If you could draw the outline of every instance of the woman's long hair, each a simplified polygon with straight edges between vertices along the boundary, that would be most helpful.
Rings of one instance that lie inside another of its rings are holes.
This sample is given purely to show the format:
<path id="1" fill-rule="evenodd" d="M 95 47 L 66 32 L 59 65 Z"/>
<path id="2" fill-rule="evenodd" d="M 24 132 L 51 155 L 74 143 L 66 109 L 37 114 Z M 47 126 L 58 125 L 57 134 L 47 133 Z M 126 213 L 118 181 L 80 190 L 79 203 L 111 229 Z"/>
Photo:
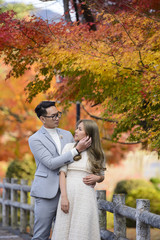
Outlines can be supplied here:
<path id="1" fill-rule="evenodd" d="M 92 142 L 90 147 L 87 149 L 88 159 L 89 162 L 91 167 L 91 171 L 95 174 L 99 174 L 100 172 L 105 170 L 104 165 L 105 158 L 104 157 L 100 140 L 99 130 L 97 125 L 95 121 L 86 119 L 82 119 L 77 122 L 77 128 L 80 123 L 83 123 L 84 127 L 84 130 L 87 136 L 91 137 Z"/>

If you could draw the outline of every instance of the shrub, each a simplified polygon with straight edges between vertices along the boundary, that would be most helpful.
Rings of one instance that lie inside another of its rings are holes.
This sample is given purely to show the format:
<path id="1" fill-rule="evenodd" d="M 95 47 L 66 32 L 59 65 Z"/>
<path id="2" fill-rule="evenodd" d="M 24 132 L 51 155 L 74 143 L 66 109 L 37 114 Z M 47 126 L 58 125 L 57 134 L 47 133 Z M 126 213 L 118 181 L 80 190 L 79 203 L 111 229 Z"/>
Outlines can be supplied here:
<path id="1" fill-rule="evenodd" d="M 151 178 L 150 181 L 155 187 L 159 192 L 160 190 L 160 178 Z"/>
<path id="2" fill-rule="evenodd" d="M 16 159 L 12 161 L 9 165 L 6 173 L 6 177 L 11 179 L 12 178 L 20 179 L 24 179 L 28 180 L 29 185 L 30 184 L 34 177 L 34 173 L 36 168 L 36 165 L 34 160 L 32 156 L 28 154 L 27 153 L 24 157 L 23 161 L 22 159 L 21 161 Z"/>
<path id="3" fill-rule="evenodd" d="M 136 206 L 136 199 L 146 199 L 150 200 L 150 212 L 158 214 L 160 214 L 160 193 L 154 188 L 148 188 L 141 186 L 143 187 L 138 187 L 138 188 L 131 191 L 128 195 L 126 199 L 126 205 L 130 206 L 135 208 Z"/>
<path id="4" fill-rule="evenodd" d="M 122 193 L 127 194 L 131 191 L 139 187 L 144 186 L 142 187 L 151 188 L 149 187 L 153 188 L 153 184 L 152 183 L 145 180 L 137 179 L 133 180 L 125 180 L 118 182 L 115 188 L 114 192 L 115 194 L 119 194 Z"/>

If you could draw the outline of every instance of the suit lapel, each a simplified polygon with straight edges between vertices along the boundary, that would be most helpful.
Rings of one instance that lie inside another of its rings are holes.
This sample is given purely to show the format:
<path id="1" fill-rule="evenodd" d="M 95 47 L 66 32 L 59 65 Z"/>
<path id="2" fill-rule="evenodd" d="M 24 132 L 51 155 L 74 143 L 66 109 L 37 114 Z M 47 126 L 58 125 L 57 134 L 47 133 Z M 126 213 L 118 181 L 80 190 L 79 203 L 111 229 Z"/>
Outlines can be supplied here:
<path id="1" fill-rule="evenodd" d="M 43 134 L 48 140 L 54 144 L 57 152 L 59 154 L 56 143 L 52 138 L 45 128 L 42 126 L 41 129 L 40 129 Z M 61 130 L 62 129 L 56 128 L 60 141 L 61 145 L 61 151 L 63 150 L 65 143 L 66 145 L 63 134 Z"/>
<path id="2" fill-rule="evenodd" d="M 42 133 L 44 137 L 45 135 L 45 139 L 46 138 L 53 144 L 54 144 L 57 152 L 59 155 L 58 151 L 57 146 L 55 142 L 48 132 L 47 133 L 47 129 L 46 131 L 45 129 L 42 125 L 41 130 Z"/>

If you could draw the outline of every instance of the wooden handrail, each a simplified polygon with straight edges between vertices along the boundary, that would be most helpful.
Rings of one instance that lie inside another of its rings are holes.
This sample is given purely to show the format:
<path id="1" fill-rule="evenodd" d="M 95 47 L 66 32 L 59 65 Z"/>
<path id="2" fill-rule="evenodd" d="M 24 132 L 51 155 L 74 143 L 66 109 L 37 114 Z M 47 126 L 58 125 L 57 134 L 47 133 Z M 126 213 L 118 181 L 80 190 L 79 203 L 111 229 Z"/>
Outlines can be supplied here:
<path id="1" fill-rule="evenodd" d="M 140 239 L 150 240 L 150 226 L 160 229 L 160 215 L 154 214 L 149 212 L 150 201 L 145 199 L 137 199 L 136 202 L 137 205 L 135 209 L 125 205 L 125 194 L 117 194 L 113 195 L 113 202 L 106 201 L 106 190 L 96 190 L 97 196 L 99 214 L 99 218 L 101 233 L 101 240 L 116 239 L 127 240 L 126 235 L 126 218 L 136 221 L 136 240 L 142 240 Z M 12 228 L 19 228 L 20 232 L 26 232 L 27 226 L 29 226 L 29 232 L 32 236 L 33 231 L 34 217 L 34 198 L 28 196 L 30 191 L 31 187 L 27 185 L 27 180 L 22 179 L 20 184 L 17 183 L 17 179 L 11 179 L 11 183 L 9 183 L 9 179 L 3 179 L 3 183 L 0 183 L 0 189 L 2 189 L 2 196 L 0 196 L 0 205 L 2 205 L 2 213 L 0 213 L 0 218 L 1 216 L 3 226 L 7 226 L 11 225 Z M 106 212 L 113 213 L 114 217 L 114 232 L 111 232 L 106 229 Z M 18 215 L 20 215 L 20 222 L 18 219 Z M 29 223 L 28 220 L 28 212 L 29 214 Z M 10 224 L 9 219 L 12 219 Z M 17 213 L 20 211 L 20 214 Z"/>

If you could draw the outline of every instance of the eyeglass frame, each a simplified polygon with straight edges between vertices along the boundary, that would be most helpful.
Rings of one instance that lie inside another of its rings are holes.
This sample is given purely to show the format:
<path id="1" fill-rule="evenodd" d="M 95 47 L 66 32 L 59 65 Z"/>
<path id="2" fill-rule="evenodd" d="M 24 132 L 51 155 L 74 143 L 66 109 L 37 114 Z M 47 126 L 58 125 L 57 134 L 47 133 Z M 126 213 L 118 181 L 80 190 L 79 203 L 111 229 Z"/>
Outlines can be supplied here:
<path id="1" fill-rule="evenodd" d="M 56 120 L 58 118 L 56 117 L 61 118 L 62 114 L 62 112 L 58 111 L 57 113 L 50 116 L 42 116 L 48 118 L 52 118 L 52 120 Z M 60 116 L 59 117 L 59 115 L 60 115 Z"/>

